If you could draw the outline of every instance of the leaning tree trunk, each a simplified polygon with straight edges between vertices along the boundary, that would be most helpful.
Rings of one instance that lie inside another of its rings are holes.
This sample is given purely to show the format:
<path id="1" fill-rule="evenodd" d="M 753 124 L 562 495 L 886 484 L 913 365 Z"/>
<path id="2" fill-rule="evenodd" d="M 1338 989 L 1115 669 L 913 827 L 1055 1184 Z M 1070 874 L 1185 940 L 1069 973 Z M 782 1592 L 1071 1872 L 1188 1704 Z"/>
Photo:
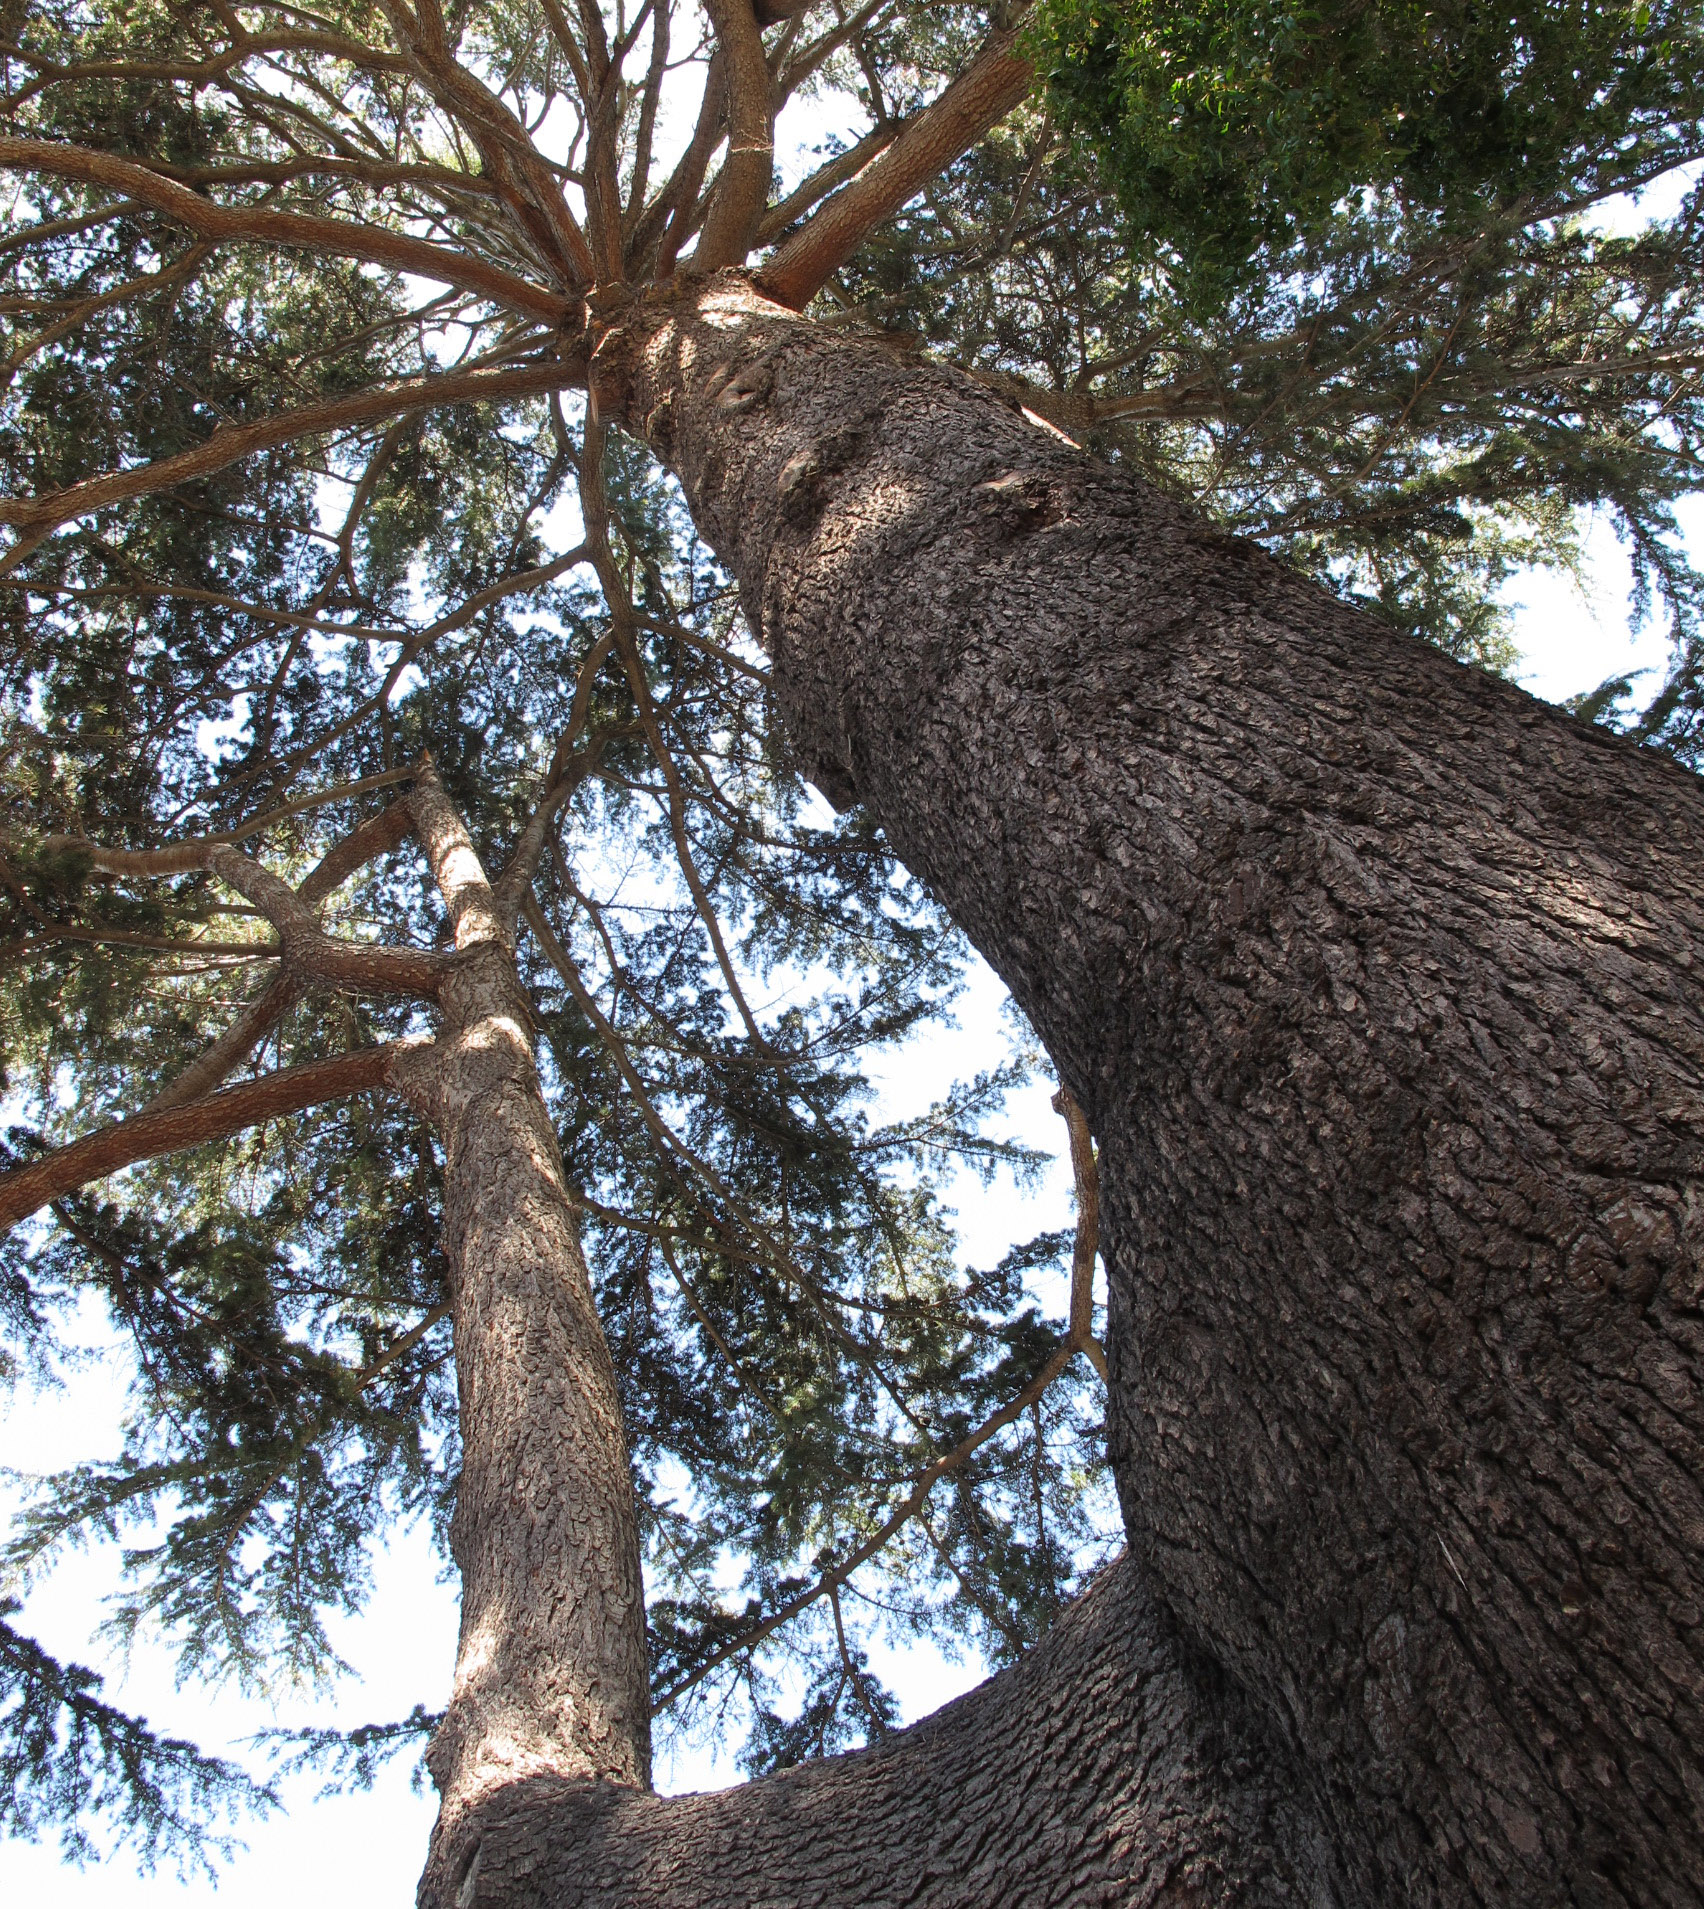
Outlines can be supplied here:
<path id="1" fill-rule="evenodd" d="M 1381 626 L 1081 451 L 969 379 L 823 332 L 728 280 L 650 321 L 641 349 L 604 351 L 603 391 L 680 474 L 698 524 L 738 576 L 799 761 L 836 802 L 861 801 L 1011 987 L 1100 1136 L 1110 1288 L 1112 1450 L 1140 1598 L 1198 1668 L 1195 1695 L 1264 1766 L 1239 1776 L 1321 1899 L 1384 1903 L 1696 1903 L 1704 1870 L 1704 1600 L 1699 1590 L 1704 1017 L 1699 990 L 1704 794 L 1695 778 Z M 1014 1843 L 980 1901 L 1054 1901 L 1063 1893 L 1039 1852 L 1073 1811 L 1064 1757 L 1058 1794 L 1029 1776 L 1036 1849 Z M 917 1857 L 916 1839 L 872 1827 L 858 1887 L 809 1884 L 776 1838 L 773 1900 L 876 1900 L 868 1878 Z M 1159 1755 L 1143 1779 L 1156 1823 L 1194 1806 L 1181 1764 Z M 1019 1777 L 994 1733 L 973 1779 L 986 1794 Z M 907 1900 L 971 1900 L 950 1881 Z"/>

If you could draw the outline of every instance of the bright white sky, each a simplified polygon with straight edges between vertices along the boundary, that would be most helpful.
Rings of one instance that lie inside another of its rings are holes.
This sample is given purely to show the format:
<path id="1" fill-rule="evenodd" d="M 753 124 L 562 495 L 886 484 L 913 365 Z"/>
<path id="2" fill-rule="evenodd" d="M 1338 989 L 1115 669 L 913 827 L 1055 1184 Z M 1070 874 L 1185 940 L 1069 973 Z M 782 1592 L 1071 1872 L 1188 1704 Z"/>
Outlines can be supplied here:
<path id="1" fill-rule="evenodd" d="M 22 1622 L 48 1649 L 106 1671 L 109 1696 L 163 1729 L 242 1756 L 244 1738 L 275 1723 L 358 1723 L 403 1717 L 416 1702 L 441 1703 L 453 1662 L 457 1607 L 453 1587 L 436 1581 L 436 1562 L 421 1530 L 395 1535 L 375 1558 L 374 1592 L 360 1620 L 332 1626 L 333 1644 L 354 1670 L 326 1703 L 280 1692 L 275 1704 L 173 1685 L 171 1656 L 157 1646 L 139 1646 L 127 1664 L 115 1660 L 95 1635 L 116 1574 L 116 1548 L 102 1545 L 68 1559 L 31 1591 Z M 432 1797 L 412 1793 L 405 1757 L 369 1793 L 316 1801 L 312 1782 L 289 1790 L 290 1813 L 245 1827 L 247 1850 L 224 1871 L 221 1899 L 256 1909 L 297 1909 L 305 1902 L 408 1909 L 432 1820 Z M 1661 679 L 1666 649 L 1660 630 L 1631 631 L 1627 622 L 1627 562 L 1607 524 L 1588 531 L 1586 592 L 1544 575 L 1518 579 L 1505 594 L 1516 607 L 1525 687 L 1553 701 L 1590 689 L 1612 674 L 1650 671 L 1635 689 L 1643 702 Z M 58 1393 L 21 1392 L 0 1406 L 0 1464 L 38 1475 L 116 1451 L 126 1375 L 118 1362 L 96 1359 Z M 209 1909 L 217 1894 L 206 1879 L 138 1878 L 123 1851 L 108 1869 L 63 1870 L 56 1846 L 0 1842 L 0 1901 L 52 1903 L 59 1909 Z M 931 1103 L 948 1074 L 972 1074 L 1006 1046 L 999 982 L 984 968 L 974 979 L 955 1032 L 901 1058 L 887 1074 L 879 1116 L 893 1118 Z M 968 1262 L 990 1265 L 1009 1243 L 1071 1222 L 1070 1175 L 1058 1161 L 1040 1188 L 1021 1196 L 1006 1177 L 990 1190 L 968 1179 L 961 1190 L 959 1220 Z M 979 1663 L 946 1663 L 928 1649 L 897 1655 L 876 1648 L 872 1666 L 900 1696 L 907 1722 L 980 1680 Z M 805 155 L 832 131 L 855 136 L 862 122 L 848 101 L 792 102 L 779 130 L 778 161 L 789 186 L 805 172 Z M 665 1791 L 718 1787 L 738 1777 L 730 1759 L 702 1750 L 659 1759 L 658 1786 Z M 1010 1126 L 1021 1138 L 1050 1151 L 1063 1145 L 1063 1126 L 1048 1106 L 1048 1086 L 1036 1085 L 1014 1103 Z M 1703 504 L 1685 518 L 1690 542 L 1704 548 Z"/>

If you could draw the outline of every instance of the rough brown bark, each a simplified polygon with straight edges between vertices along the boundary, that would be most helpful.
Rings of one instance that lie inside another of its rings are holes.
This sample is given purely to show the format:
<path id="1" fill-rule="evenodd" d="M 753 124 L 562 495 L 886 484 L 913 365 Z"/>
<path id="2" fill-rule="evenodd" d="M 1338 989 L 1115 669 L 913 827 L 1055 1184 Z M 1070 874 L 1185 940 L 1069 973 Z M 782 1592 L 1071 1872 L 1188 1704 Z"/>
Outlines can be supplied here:
<path id="1" fill-rule="evenodd" d="M 634 1496 L 615 1382 L 531 1049 L 531 1019 L 487 881 L 465 830 L 428 770 L 409 801 L 454 924 L 462 960 L 438 993 L 442 1032 L 417 1067 L 399 1063 L 392 1080 L 437 1131 L 445 1153 L 444 1216 L 459 1394 L 461 1465 L 450 1543 L 462 1580 L 461 1636 L 450 1703 L 427 1757 L 442 1803 L 422 1889 L 436 1900 L 459 1901 L 472 1864 L 456 1840 L 463 1821 L 488 1796 L 536 1778 L 648 1785 L 650 1746 L 644 1615 Z"/>
<path id="2" fill-rule="evenodd" d="M 1308 1814 L 1291 1800 L 1303 1790 L 1286 1752 L 1270 1743 L 1226 1679 L 1185 1647 L 1129 1565 L 1118 1565 L 1072 1608 L 1033 1656 L 915 1727 L 868 1751 L 815 1763 L 718 1795 L 664 1799 L 616 1787 L 539 1779 L 510 1787 L 464 1824 L 454 1854 L 471 1885 L 459 1893 L 421 1891 L 433 1909 L 499 1904 L 505 1909 L 760 1909 L 995 1909 L 1040 1904 L 1206 1909 L 1207 1904 L 1256 1903 L 1321 1909 L 1337 1901 L 1334 1858 Z"/>
<path id="3" fill-rule="evenodd" d="M 1098 1133 L 1110 1282 L 1113 1455 L 1141 1591 L 1251 1706 L 1272 1748 L 1259 1780 L 1283 1808 L 1320 1823 L 1352 1902 L 1693 1904 L 1704 1869 L 1704 1672 L 1699 1595 L 1704 1027 L 1696 982 L 1704 809 L 1697 780 L 1369 620 L 1098 462 L 972 381 L 821 332 L 729 281 L 657 323 L 628 383 L 629 417 L 681 475 L 699 525 L 738 575 L 800 761 L 839 803 L 861 799 L 1014 990 Z M 1017 1848 L 991 1901 L 1064 1901 Z M 854 1900 L 793 1890 L 776 1870 L 772 1900 Z M 947 1880 L 908 1899 L 960 1900 Z"/>

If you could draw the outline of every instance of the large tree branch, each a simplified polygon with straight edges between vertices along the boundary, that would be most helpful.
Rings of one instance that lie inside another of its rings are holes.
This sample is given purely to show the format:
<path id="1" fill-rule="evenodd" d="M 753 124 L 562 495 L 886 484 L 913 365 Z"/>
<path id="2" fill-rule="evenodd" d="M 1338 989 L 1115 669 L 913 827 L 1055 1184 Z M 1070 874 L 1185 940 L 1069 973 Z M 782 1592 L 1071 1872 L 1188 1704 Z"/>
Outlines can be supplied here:
<path id="1" fill-rule="evenodd" d="M 531 318 L 558 325 L 568 313 L 568 300 L 467 254 L 381 228 L 255 206 L 225 207 L 135 162 L 61 142 L 0 137 L 0 168 L 45 174 L 113 190 L 152 207 L 205 238 L 220 241 L 252 241 L 359 259 L 459 287 Z"/>
<path id="2" fill-rule="evenodd" d="M 80 837 L 49 837 L 47 849 L 80 854 L 97 870 L 125 877 L 157 878 L 208 870 L 255 905 L 278 932 L 285 966 L 299 975 L 362 993 L 394 993 L 434 999 L 455 958 L 435 951 L 340 941 L 324 934 L 313 911 L 289 885 L 224 840 L 194 840 L 155 850 L 115 850 Z"/>
<path id="3" fill-rule="evenodd" d="M 831 198 L 777 252 L 759 274 L 759 285 L 769 296 L 796 309 L 802 308 L 852 253 L 868 232 L 898 209 L 987 132 L 1027 95 L 1033 82 L 1033 67 L 1016 49 L 1017 32 L 1015 28 L 993 34 L 972 64 L 902 130 L 889 149 Z"/>
<path id="4" fill-rule="evenodd" d="M 140 1161 L 226 1137 L 260 1123 L 385 1084 L 392 1061 L 404 1044 L 393 1043 L 357 1050 L 334 1059 L 281 1070 L 183 1106 L 143 1113 L 91 1134 L 0 1176 L 0 1235 L 49 1201 Z"/>
<path id="5" fill-rule="evenodd" d="M 726 89 L 723 77 L 724 60 L 719 46 L 711 57 L 693 136 L 659 195 L 636 224 L 626 246 L 629 262 L 643 271 L 652 248 L 656 248 L 654 276 L 660 283 L 669 277 L 692 226 L 700 189 L 726 120 Z"/>
<path id="6" fill-rule="evenodd" d="M 362 993 L 394 993 L 434 999 L 454 959 L 436 951 L 346 942 L 323 934 L 315 914 L 285 882 L 239 851 L 221 844 L 205 851 L 203 865 L 260 909 L 278 930 L 287 967 L 307 977 Z"/>
<path id="7" fill-rule="evenodd" d="M 248 425 L 218 426 L 202 444 L 182 453 L 123 471 L 108 472 L 38 498 L 0 498 L 0 521 L 29 529 L 49 528 L 95 510 L 206 476 L 252 454 L 301 438 L 315 436 L 438 405 L 500 400 L 542 393 L 585 377 L 573 362 L 553 362 L 416 379 L 377 387 L 350 397 L 300 407 Z"/>
<path id="8" fill-rule="evenodd" d="M 412 814 L 405 801 L 392 802 L 333 846 L 297 888 L 297 895 L 306 906 L 314 908 L 337 889 L 351 875 L 371 861 L 401 845 L 412 827 Z"/>
<path id="9" fill-rule="evenodd" d="M 727 86 L 728 149 L 693 258 L 695 268 L 707 272 L 744 261 L 767 203 L 773 171 L 773 102 L 772 83 L 758 24 L 748 0 L 704 0 L 715 30 Z"/>
<path id="10" fill-rule="evenodd" d="M 224 185 L 286 186 L 310 179 L 344 179 L 377 188 L 416 184 L 437 193 L 467 194 L 482 201 L 498 197 L 495 183 L 479 175 L 428 162 L 389 162 L 313 152 L 293 161 L 246 160 L 196 166 L 157 162 L 152 169 L 161 176 L 188 186 L 203 188 Z"/>
<path id="11" fill-rule="evenodd" d="M 299 976 L 284 969 L 272 977 L 267 986 L 247 1002 L 236 1020 L 139 1112 L 146 1115 L 186 1106 L 213 1092 L 232 1070 L 243 1063 L 262 1039 L 302 997 L 304 989 Z"/>
<path id="12" fill-rule="evenodd" d="M 627 206 L 625 216 L 628 223 L 636 220 L 644 203 L 649 178 L 657 118 L 667 77 L 672 8 L 665 3 L 653 8 L 653 38 L 651 58 L 641 93 Z"/>

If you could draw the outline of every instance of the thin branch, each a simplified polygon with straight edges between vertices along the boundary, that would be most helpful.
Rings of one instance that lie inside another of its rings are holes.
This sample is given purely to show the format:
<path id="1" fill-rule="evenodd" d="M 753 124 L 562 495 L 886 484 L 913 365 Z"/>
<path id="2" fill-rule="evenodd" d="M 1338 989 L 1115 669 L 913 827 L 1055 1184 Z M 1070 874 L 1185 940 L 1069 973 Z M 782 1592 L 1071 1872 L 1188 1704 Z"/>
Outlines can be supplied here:
<path id="1" fill-rule="evenodd" d="M 510 858 L 493 887 L 494 904 L 508 940 L 513 941 L 521 897 L 533 884 L 553 819 L 588 776 L 596 772 L 608 743 L 618 735 L 636 733 L 630 724 L 600 732 L 587 747 L 562 762 L 530 816 Z"/>
<path id="2" fill-rule="evenodd" d="M 907 121 L 894 119 L 877 126 L 846 151 L 828 161 L 806 179 L 792 193 L 765 212 L 752 241 L 755 248 L 772 243 L 831 192 L 855 177 L 897 138 Z"/>
<path id="3" fill-rule="evenodd" d="M 684 1299 L 714 1348 L 728 1365 L 741 1385 L 760 1401 L 777 1425 L 785 1425 L 786 1413 L 753 1377 L 733 1352 L 707 1312 L 695 1290 L 682 1272 L 670 1248 L 668 1238 L 660 1227 L 651 1232 L 660 1253 Z"/>
<path id="4" fill-rule="evenodd" d="M 659 1713 L 731 1658 L 746 1653 L 815 1602 L 839 1588 L 860 1567 L 882 1550 L 925 1504 L 935 1484 L 967 1463 L 995 1434 L 1024 1413 L 1045 1394 L 1079 1349 L 1068 1340 L 1059 1346 L 1033 1380 L 950 1451 L 919 1473 L 913 1488 L 875 1532 L 814 1583 L 736 1639 L 722 1646 L 653 1702 L 652 1715 Z"/>
<path id="5" fill-rule="evenodd" d="M 679 768 L 667 746 L 636 641 L 630 590 L 617 570 L 609 540 L 609 519 L 602 470 L 605 431 L 599 422 L 588 415 L 581 466 L 580 490 L 587 542 L 610 612 L 616 648 L 625 670 L 644 734 L 665 779 L 670 827 L 678 861 L 732 1001 L 755 1048 L 773 1059 L 776 1052 L 764 1035 L 746 999 L 726 945 L 712 899 L 697 868 L 688 831 L 686 794 Z"/>
<path id="6" fill-rule="evenodd" d="M 452 1308 L 445 1302 L 429 1309 L 414 1326 L 401 1334 L 356 1375 L 357 1384 L 364 1389 L 419 1342 L 432 1327 L 451 1316 Z"/>
<path id="7" fill-rule="evenodd" d="M 27 528 L 51 527 L 110 505 L 199 479 L 255 453 L 296 440 L 441 405 L 499 400 L 543 393 L 584 379 L 584 370 L 571 362 L 553 360 L 548 363 L 422 378 L 374 387 L 357 395 L 299 407 L 249 425 L 218 425 L 204 442 L 187 451 L 126 470 L 106 473 L 41 497 L 0 499 L 0 522 Z"/>
<path id="8" fill-rule="evenodd" d="M 96 313 L 135 298 L 156 296 L 194 273 L 207 258 L 212 248 L 193 245 L 178 259 L 154 272 L 141 274 L 77 303 L 71 310 L 24 341 L 0 364 L 0 388 L 9 383 L 14 375 L 30 358 L 86 323 Z"/>
<path id="9" fill-rule="evenodd" d="M 210 1093 L 251 1054 L 258 1043 L 301 998 L 304 990 L 299 976 L 283 970 L 247 1003 L 237 1019 L 192 1063 L 139 1111 L 143 1114 L 160 1113 L 192 1103 Z"/>
<path id="10" fill-rule="evenodd" d="M 744 1654 L 819 1599 L 834 1595 L 857 1569 L 876 1555 L 926 1504 L 934 1485 L 950 1473 L 959 1471 L 989 1439 L 1038 1403 L 1080 1350 L 1085 1353 L 1105 1380 L 1107 1373 L 1104 1352 L 1092 1335 L 1092 1276 L 1098 1245 L 1098 1182 L 1092 1139 L 1083 1111 L 1063 1086 L 1053 1102 L 1069 1127 L 1078 1212 L 1068 1333 L 1033 1380 L 945 1455 L 924 1469 L 907 1495 L 877 1530 L 835 1567 L 744 1634 L 718 1650 L 655 1701 L 652 1715 L 658 1714 L 730 1658 Z"/>
<path id="11" fill-rule="evenodd" d="M 279 959 L 283 949 L 275 942 L 188 940 L 139 932 L 85 927 L 77 924 L 56 924 L 41 934 L 0 945 L 0 960 L 15 961 L 29 959 L 48 948 L 66 943 L 112 946 L 222 961 L 245 961 Z"/>

